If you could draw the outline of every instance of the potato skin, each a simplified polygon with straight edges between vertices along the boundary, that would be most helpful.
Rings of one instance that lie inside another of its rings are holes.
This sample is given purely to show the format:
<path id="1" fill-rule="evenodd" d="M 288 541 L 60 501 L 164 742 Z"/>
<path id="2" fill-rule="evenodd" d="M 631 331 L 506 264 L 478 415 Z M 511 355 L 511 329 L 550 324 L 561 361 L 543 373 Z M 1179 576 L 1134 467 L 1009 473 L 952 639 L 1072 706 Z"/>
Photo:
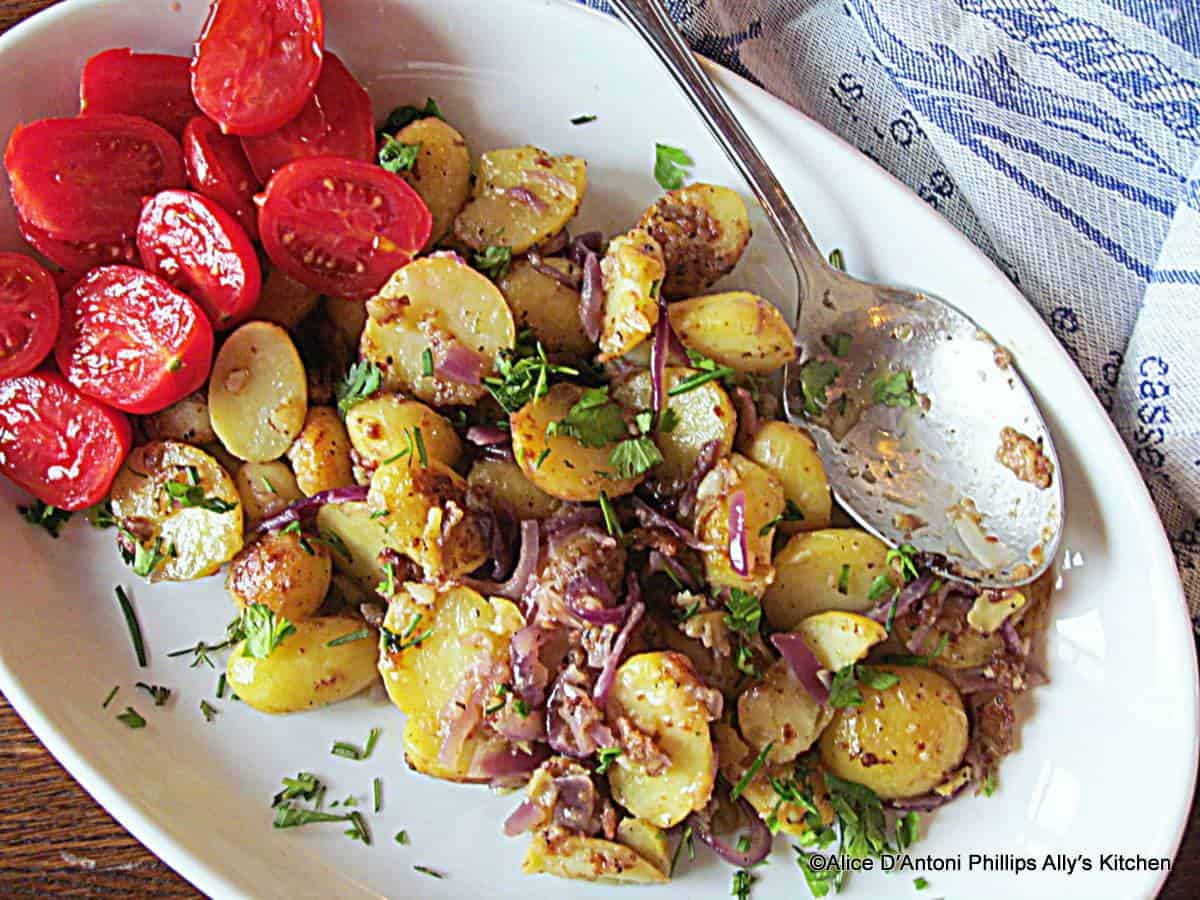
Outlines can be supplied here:
<path id="1" fill-rule="evenodd" d="M 626 884 L 654 884 L 669 881 L 668 875 L 632 848 L 624 844 L 562 831 L 555 833 L 543 832 L 535 833 L 522 865 L 524 874 L 549 874 L 565 878 Z"/>
<path id="2" fill-rule="evenodd" d="M 789 763 L 811 747 L 830 720 L 832 713 L 830 709 L 815 701 L 795 677 L 786 661 L 778 658 L 765 672 L 762 679 L 751 684 L 740 695 L 737 705 L 739 726 L 743 736 L 755 753 L 770 744 L 774 745 L 767 757 L 769 762 L 777 764 Z"/>
<path id="3" fill-rule="evenodd" d="M 961 695 L 947 679 L 928 668 L 884 665 L 875 667 L 900 679 L 898 684 L 881 691 L 860 684 L 864 702 L 861 706 L 838 709 L 820 741 L 821 758 L 832 774 L 868 787 L 884 800 L 918 797 L 942 783 L 962 761 L 970 733 Z"/>
<path id="4" fill-rule="evenodd" d="M 703 552 L 706 580 L 715 588 L 737 588 L 761 597 L 776 576 L 771 556 L 774 527 L 770 525 L 784 511 L 785 505 L 782 486 L 775 475 L 737 453 L 719 462 L 704 478 L 697 492 L 696 533 L 711 549 Z M 749 558 L 749 573 L 743 577 L 733 569 L 729 554 L 729 522 L 732 499 L 739 491 L 744 495 L 746 544 Z"/>
<path id="5" fill-rule="evenodd" d="M 791 630 L 806 616 L 827 610 L 866 612 L 877 602 L 869 599 L 870 587 L 878 575 L 889 575 L 898 586 L 899 578 L 892 574 L 886 562 L 887 546 L 873 535 L 856 528 L 830 528 L 795 534 L 774 558 L 775 580 L 763 596 L 763 612 L 773 629 Z M 838 586 L 843 565 L 849 566 L 845 594 L 840 593 Z"/>
<path id="6" fill-rule="evenodd" d="M 309 408 L 303 428 L 287 452 L 299 487 L 307 497 L 334 488 L 352 486 L 354 482 L 350 453 L 350 442 L 346 427 L 332 407 L 316 406 Z"/>
<path id="7" fill-rule="evenodd" d="M 550 353 L 576 357 L 587 356 L 594 352 L 595 345 L 586 335 L 579 312 L 580 292 L 564 285 L 558 280 L 535 269 L 527 259 L 516 259 L 512 264 L 507 274 L 498 281 L 498 286 L 508 302 L 518 328 L 531 328 L 535 336 Z M 579 267 L 568 260 L 560 258 L 545 258 L 543 263 L 577 280 L 581 277 Z"/>
<path id="8" fill-rule="evenodd" d="M 599 361 L 604 362 L 615 359 L 627 353 L 650 336 L 659 317 L 658 290 L 665 272 L 662 251 L 657 242 L 644 230 L 634 229 L 611 239 L 600 265 L 605 295 Z"/>
<path id="9" fill-rule="evenodd" d="M 275 714 L 296 712 L 323 706 L 351 697 L 373 684 L 378 678 L 376 667 L 377 643 L 370 639 L 351 641 L 330 648 L 327 642 L 364 628 L 362 620 L 352 616 L 329 616 L 312 618 L 295 623 L 296 632 L 290 635 L 264 660 L 244 655 L 244 642 L 235 646 L 229 655 L 226 671 L 229 686 L 241 700 L 259 711 Z"/>
<path id="10" fill-rule="evenodd" d="M 292 503 L 304 497 L 290 468 L 280 460 L 261 463 L 243 463 L 236 469 L 235 482 L 242 502 L 247 527 L 254 527 L 267 518 L 280 512 Z"/>
<path id="11" fill-rule="evenodd" d="M 793 331 L 777 308 L 766 300 L 748 292 L 736 291 L 698 297 L 674 303 L 668 307 L 670 323 L 684 346 L 737 371 L 755 374 L 770 374 L 795 358 L 795 337 Z"/>
<path id="12" fill-rule="evenodd" d="M 509 510 L 519 519 L 545 519 L 562 507 L 562 502 L 544 492 L 528 479 L 518 465 L 511 461 L 482 458 L 474 463 L 467 477 L 468 485 L 485 491 L 494 502 Z"/>
<path id="13" fill-rule="evenodd" d="M 149 440 L 172 440 L 192 444 L 207 444 L 217 440 L 209 416 L 207 399 L 203 391 L 197 391 L 165 409 L 141 419 L 142 430 Z"/>
<path id="14" fill-rule="evenodd" d="M 705 291 L 736 266 L 752 234 L 745 205 L 736 192 L 726 187 L 697 183 L 663 194 L 640 218 L 638 225 L 649 232 L 662 247 L 666 265 L 666 275 L 662 288 L 664 297 L 673 300 L 695 296 Z"/>
<path id="15" fill-rule="evenodd" d="M 399 143 L 420 145 L 413 166 L 400 174 L 417 192 L 425 202 L 432 216 L 432 229 L 424 250 L 428 251 L 445 235 L 452 225 L 455 217 L 467 201 L 471 185 L 471 161 L 466 141 L 458 131 L 442 119 L 431 116 L 415 120 L 394 135 Z"/>
<path id="16" fill-rule="evenodd" d="M 307 550 L 300 534 L 292 533 L 269 533 L 246 545 L 232 560 L 226 579 L 226 589 L 235 603 L 241 608 L 258 603 L 265 605 L 294 623 L 310 618 L 320 609 L 329 587 L 332 571 L 330 553 L 324 543 L 306 539 Z"/>
<path id="17" fill-rule="evenodd" d="M 792 424 L 780 421 L 769 421 L 762 424 L 754 435 L 745 453 L 748 457 L 776 475 L 783 485 L 785 498 L 804 515 L 800 521 L 786 520 L 780 523 L 780 530 L 787 534 L 829 527 L 832 505 L 832 497 L 827 478 L 814 441 L 808 433 Z"/>

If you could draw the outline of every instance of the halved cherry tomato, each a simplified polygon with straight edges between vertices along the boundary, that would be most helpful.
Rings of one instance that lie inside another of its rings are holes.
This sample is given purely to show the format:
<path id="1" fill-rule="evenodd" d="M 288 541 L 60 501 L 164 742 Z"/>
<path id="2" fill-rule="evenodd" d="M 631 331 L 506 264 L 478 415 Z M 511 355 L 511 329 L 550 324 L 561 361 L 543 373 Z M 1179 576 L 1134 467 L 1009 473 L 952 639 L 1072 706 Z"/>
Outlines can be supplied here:
<path id="1" fill-rule="evenodd" d="M 58 290 L 50 273 L 29 255 L 14 253 L 0 253 L 0 378 L 23 375 L 34 370 L 48 355 L 53 348 L 58 331 L 60 316 Z"/>
<path id="2" fill-rule="evenodd" d="M 208 118 L 198 117 L 188 123 L 183 136 L 183 150 L 189 183 L 194 190 L 216 202 L 235 217 L 252 240 L 258 240 L 258 211 L 252 199 L 262 185 L 254 174 L 238 138 L 221 134 L 218 127 Z"/>
<path id="3" fill-rule="evenodd" d="M 272 133 L 260 137 L 242 138 L 242 145 L 256 175 L 264 184 L 286 163 L 299 158 L 322 156 L 338 156 L 370 162 L 375 160 L 375 142 L 374 119 L 368 94 L 349 71 L 333 53 L 326 52 L 322 70 L 314 93 L 299 115 Z"/>
<path id="4" fill-rule="evenodd" d="M 260 230 L 264 248 L 273 263 L 296 280 L 320 292 L 346 298 L 366 299 L 378 291 L 395 270 L 407 264 L 426 242 L 432 228 L 431 214 L 422 199 L 403 179 L 373 164 L 332 157 L 321 157 L 290 162 L 273 177 L 261 199 Z"/>
<path id="5" fill-rule="evenodd" d="M 321 71 L 324 42 L 324 16 L 319 0 L 215 0 L 197 45 L 192 67 L 192 91 L 199 108 L 228 134 L 259 135 L 273 131 L 297 115 L 311 96 Z"/>
<path id="6" fill-rule="evenodd" d="M 18 216 L 18 228 L 26 242 L 49 260 L 76 277 L 95 267 L 114 264 L 136 264 L 140 262 L 135 241 L 132 237 L 100 242 L 71 242 L 57 239 Z"/>
<path id="7" fill-rule="evenodd" d="M 130 422 L 125 415 L 83 395 L 58 373 L 46 370 L 0 381 L 0 472 L 43 502 L 65 510 L 80 510 L 103 500 L 113 480 L 128 453 L 132 439 Z"/>
<path id="8" fill-rule="evenodd" d="M 15 129 L 8 143 L 4 161 L 11 181 L 13 200 L 22 219 L 60 240 L 74 242 L 111 242 L 135 234 L 143 197 L 165 189 L 184 186 L 186 176 L 179 144 L 165 129 L 143 118 L 115 113 L 71 118 L 45 119 Z"/>
<path id="9" fill-rule="evenodd" d="M 256 252 L 249 238 L 233 217 L 212 200 L 188 191 L 173 190 L 159 193 L 144 205 L 136 243 L 146 270 L 159 276 L 200 304 L 217 330 L 230 328 L 249 314 L 257 302 L 261 286 L 261 271 Z"/>
<path id="10" fill-rule="evenodd" d="M 187 121 L 201 114 L 192 95 L 190 81 L 190 58 L 152 53 L 135 53 L 126 47 L 104 51 L 90 58 L 84 66 L 80 87 L 81 113 L 85 115 L 104 113 L 120 113 L 144 117 L 160 125 L 179 140 Z"/>
<path id="11" fill-rule="evenodd" d="M 198 389 L 209 375 L 215 343 L 211 324 L 198 304 L 155 275 L 127 266 L 112 266 L 93 270 L 62 299 L 62 321 L 54 356 L 63 375 L 83 393 L 130 413 L 147 414 L 161 410 Z"/>

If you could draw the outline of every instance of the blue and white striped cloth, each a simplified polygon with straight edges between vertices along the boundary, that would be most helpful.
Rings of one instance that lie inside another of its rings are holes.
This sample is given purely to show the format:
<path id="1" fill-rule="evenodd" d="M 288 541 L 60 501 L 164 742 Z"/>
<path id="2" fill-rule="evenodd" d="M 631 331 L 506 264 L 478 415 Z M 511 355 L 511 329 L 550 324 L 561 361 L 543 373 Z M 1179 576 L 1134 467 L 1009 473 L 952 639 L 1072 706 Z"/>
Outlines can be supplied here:
<path id="1" fill-rule="evenodd" d="M 1196 626 L 1200 624 L 1200 0 L 664 0 L 694 49 L 760 84 L 841 135 L 906 183 L 977 243 L 1021 288 L 1074 358 L 1121 431 L 1151 488 L 1179 562 Z M 605 10 L 603 0 L 584 1 Z"/>

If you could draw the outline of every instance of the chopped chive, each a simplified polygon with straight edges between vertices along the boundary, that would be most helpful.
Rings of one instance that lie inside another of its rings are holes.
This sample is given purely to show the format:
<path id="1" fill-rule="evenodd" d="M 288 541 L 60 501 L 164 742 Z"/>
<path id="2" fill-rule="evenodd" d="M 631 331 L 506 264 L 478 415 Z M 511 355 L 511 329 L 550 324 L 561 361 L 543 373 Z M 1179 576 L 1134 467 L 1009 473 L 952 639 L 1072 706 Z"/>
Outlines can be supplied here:
<path id="1" fill-rule="evenodd" d="M 540 470 L 542 465 L 549 456 L 551 451 L 549 447 L 545 447 L 541 452 L 535 461 L 534 468 Z"/>
<path id="2" fill-rule="evenodd" d="M 429 460 L 426 449 L 421 429 L 418 425 L 413 427 L 413 435 L 419 460 L 423 467 L 429 467 Z"/>
<path id="3" fill-rule="evenodd" d="M 373 812 L 380 813 L 382 806 L 382 783 L 380 778 L 377 777 L 373 779 Z"/>
<path id="4" fill-rule="evenodd" d="M 105 699 L 102 704 L 102 709 L 106 709 L 119 691 L 119 685 L 114 685 L 114 686 Z"/>
<path id="5" fill-rule="evenodd" d="M 577 126 L 590 123 L 597 120 L 597 115 L 579 115 L 570 119 L 570 123 Z"/>
<path id="6" fill-rule="evenodd" d="M 599 503 L 603 516 L 606 529 L 610 535 L 620 538 L 623 534 L 619 519 L 613 506 L 606 493 L 603 490 L 600 494 Z"/>
<path id="7" fill-rule="evenodd" d="M 332 755 L 340 756 L 346 758 L 354 760 L 361 760 L 361 750 L 353 745 L 340 741 L 334 743 L 331 750 Z"/>
<path id="8" fill-rule="evenodd" d="M 363 753 L 363 760 L 370 757 L 379 739 L 381 732 L 381 728 L 372 728 L 369 734 Z"/>
<path id="9" fill-rule="evenodd" d="M 440 879 L 444 879 L 445 875 L 422 865 L 414 865 L 413 868 L 416 871 L 434 878 Z"/>
<path id="10" fill-rule="evenodd" d="M 369 629 L 365 628 L 357 631 L 351 632 L 331 640 L 326 643 L 326 647 L 334 647 L 364 639 L 369 638 L 372 632 Z"/>
<path id="11" fill-rule="evenodd" d="M 216 692 L 216 697 L 223 700 L 227 684 L 226 673 L 221 673 L 218 678 Z"/>
<path id="12" fill-rule="evenodd" d="M 844 595 L 848 594 L 849 582 L 849 578 L 852 567 L 848 564 L 842 564 L 837 583 L 837 588 L 838 592 Z"/>
<path id="13" fill-rule="evenodd" d="M 147 666 L 147 661 L 142 633 L 131 603 L 123 587 L 117 585 L 115 592 L 128 627 L 139 666 L 143 668 Z"/>
<path id="14" fill-rule="evenodd" d="M 427 347 L 423 351 L 421 356 L 422 374 L 426 377 L 432 377 L 434 374 L 434 366 L 432 352 L 431 348 Z"/>
<path id="15" fill-rule="evenodd" d="M 736 802 L 764 764 L 767 756 L 773 747 L 773 740 L 763 747 L 755 758 L 750 766 L 739 780 L 730 793 L 731 800 Z"/>
<path id="16" fill-rule="evenodd" d="M 828 258 L 829 262 L 832 266 L 840 271 L 846 271 L 843 254 L 840 248 L 835 248 L 829 252 Z"/>
<path id="17" fill-rule="evenodd" d="M 214 707 L 205 700 L 201 698 L 200 705 L 200 709 L 207 723 L 208 722 L 212 722 L 219 712 L 219 710 Z"/>
<path id="18" fill-rule="evenodd" d="M 135 686 L 144 690 L 153 698 L 155 706 L 160 707 L 164 705 L 171 695 L 172 691 L 168 688 L 158 685 L 153 685 L 138 681 Z"/>

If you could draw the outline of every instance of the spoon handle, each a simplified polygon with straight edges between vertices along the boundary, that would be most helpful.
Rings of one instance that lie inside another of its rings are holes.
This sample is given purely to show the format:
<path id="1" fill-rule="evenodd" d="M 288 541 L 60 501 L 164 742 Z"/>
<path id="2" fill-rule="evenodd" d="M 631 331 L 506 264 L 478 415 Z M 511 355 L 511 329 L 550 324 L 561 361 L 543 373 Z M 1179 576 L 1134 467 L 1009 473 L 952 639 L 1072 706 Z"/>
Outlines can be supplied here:
<path id="1" fill-rule="evenodd" d="M 801 282 L 801 297 L 806 297 L 810 273 L 828 267 L 825 259 L 783 188 L 712 81 L 695 59 L 659 0 L 609 0 L 610 4 L 625 22 L 633 28 L 655 52 L 700 115 L 710 132 L 748 184 L 782 243 Z"/>

